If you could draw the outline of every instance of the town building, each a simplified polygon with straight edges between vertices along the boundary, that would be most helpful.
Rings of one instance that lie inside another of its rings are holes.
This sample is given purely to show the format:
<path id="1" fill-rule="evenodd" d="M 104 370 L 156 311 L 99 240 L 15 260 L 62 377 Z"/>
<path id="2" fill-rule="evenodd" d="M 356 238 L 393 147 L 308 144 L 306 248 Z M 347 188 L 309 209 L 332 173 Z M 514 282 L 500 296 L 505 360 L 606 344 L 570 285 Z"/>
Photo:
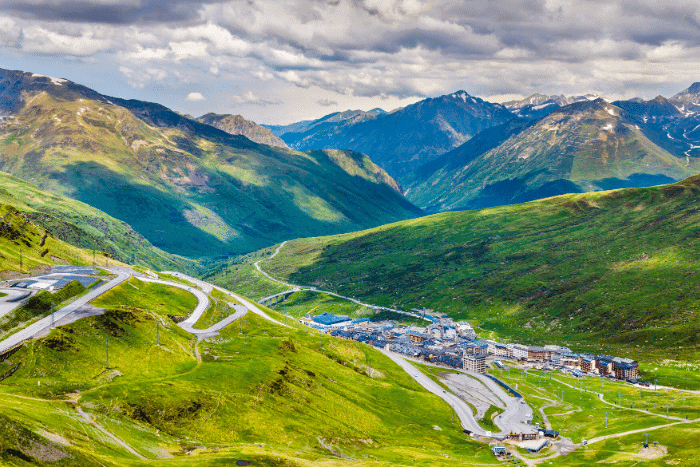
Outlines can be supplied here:
<path id="1" fill-rule="evenodd" d="M 486 355 L 482 354 L 465 354 L 463 358 L 463 370 L 479 373 L 486 373 Z"/>
<path id="2" fill-rule="evenodd" d="M 544 349 L 544 347 L 532 346 L 528 346 L 527 352 L 528 352 L 527 358 L 528 362 L 537 362 L 542 363 L 548 360 L 548 356 L 549 352 Z"/>
<path id="3" fill-rule="evenodd" d="M 512 358 L 516 360 L 527 360 L 528 356 L 528 347 L 524 345 L 520 344 L 508 344 L 508 346 L 512 351 Z"/>
<path id="4" fill-rule="evenodd" d="M 413 331 L 409 331 L 408 334 L 408 338 L 411 342 L 412 343 L 416 344 L 420 344 L 428 340 L 429 336 L 425 334 L 418 332 Z"/>

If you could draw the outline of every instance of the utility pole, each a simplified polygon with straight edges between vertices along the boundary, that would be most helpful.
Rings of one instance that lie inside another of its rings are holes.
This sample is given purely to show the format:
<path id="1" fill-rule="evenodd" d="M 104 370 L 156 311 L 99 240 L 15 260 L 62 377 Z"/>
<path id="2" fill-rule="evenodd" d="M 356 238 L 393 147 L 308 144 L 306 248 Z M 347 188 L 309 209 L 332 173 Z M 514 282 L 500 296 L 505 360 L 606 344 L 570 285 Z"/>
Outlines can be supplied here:
<path id="1" fill-rule="evenodd" d="M 109 347 L 108 342 L 109 344 L 108 338 L 106 338 L 106 368 L 108 371 L 109 367 Z"/>
<path id="2" fill-rule="evenodd" d="M 413 396 L 413 379 L 411 379 L 411 400 Z"/>
<path id="3" fill-rule="evenodd" d="M 656 379 L 654 379 L 655 391 L 657 391 L 657 385 L 658 379 L 654 378 Z"/>
<path id="4" fill-rule="evenodd" d="M 646 433 L 644 434 L 645 438 L 645 447 L 648 447 L 648 439 L 650 435 L 649 433 Z"/>
<path id="5" fill-rule="evenodd" d="M 618 406 L 621 406 L 621 393 L 619 392 L 617 393 L 618 397 Z"/>
<path id="6" fill-rule="evenodd" d="M 608 413 L 607 411 L 603 412 L 605 413 L 605 427 L 607 430 L 608 426 Z"/>
<path id="7" fill-rule="evenodd" d="M 245 343 L 247 346 L 247 320 L 243 322 L 246 324 L 244 324 L 245 334 Z"/>
<path id="8" fill-rule="evenodd" d="M 19 265 L 20 273 L 22 273 L 23 269 L 23 252 L 21 247 L 20 247 L 19 251 L 20 267 Z"/>
<path id="9" fill-rule="evenodd" d="M 666 413 L 667 423 L 669 420 L 669 405 L 671 405 L 667 403 L 666 406 Z"/>
<path id="10" fill-rule="evenodd" d="M 564 390 L 561 390 L 561 400 L 564 401 Z"/>
<path id="11" fill-rule="evenodd" d="M 157 345 L 160 346 L 159 329 L 160 325 L 160 321 L 157 321 L 156 324 L 157 324 L 156 328 L 157 334 Z"/>

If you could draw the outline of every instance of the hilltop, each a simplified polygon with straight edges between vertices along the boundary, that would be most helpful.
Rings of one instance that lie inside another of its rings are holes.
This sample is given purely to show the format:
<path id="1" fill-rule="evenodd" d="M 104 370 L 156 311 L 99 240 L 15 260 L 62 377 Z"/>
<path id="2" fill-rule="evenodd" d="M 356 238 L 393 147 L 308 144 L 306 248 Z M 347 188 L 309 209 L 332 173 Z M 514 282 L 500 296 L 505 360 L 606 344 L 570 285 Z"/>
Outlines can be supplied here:
<path id="1" fill-rule="evenodd" d="M 290 149 L 282 140 L 274 135 L 270 130 L 251 121 L 245 119 L 239 115 L 224 115 L 209 113 L 197 118 L 198 121 L 215 127 L 232 135 L 242 135 L 254 142 L 287 149 Z"/>
<path id="2" fill-rule="evenodd" d="M 343 167 L 353 167 L 353 162 L 258 144 L 243 136 L 230 134 L 172 111 L 159 104 L 108 97 L 69 81 L 3 69 L 0 74 L 0 110 L 4 115 L 0 128 L 0 168 L 43 189 L 84 202 L 129 225 L 150 243 L 169 253 L 194 258 L 245 253 L 287 238 L 346 232 L 417 216 L 420 212 L 389 184 L 375 181 L 388 177 L 363 177 L 359 172 L 349 173 Z"/>

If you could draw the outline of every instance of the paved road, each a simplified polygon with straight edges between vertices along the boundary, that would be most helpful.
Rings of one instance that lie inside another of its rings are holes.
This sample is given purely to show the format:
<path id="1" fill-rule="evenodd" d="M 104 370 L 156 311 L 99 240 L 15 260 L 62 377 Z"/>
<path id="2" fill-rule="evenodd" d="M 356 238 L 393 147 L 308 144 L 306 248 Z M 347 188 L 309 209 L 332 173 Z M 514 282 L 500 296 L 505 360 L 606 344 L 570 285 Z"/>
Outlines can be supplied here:
<path id="1" fill-rule="evenodd" d="M 522 422 L 531 419 L 532 409 L 526 404 L 522 403 L 523 399 L 512 397 L 496 383 L 482 374 L 460 370 L 456 370 L 478 379 L 488 389 L 492 391 L 494 395 L 506 404 L 506 409 L 499 417 L 494 418 L 494 424 L 502 431 L 495 436 L 504 436 L 510 433 L 529 433 L 534 431 L 536 427 Z M 391 358 L 394 356 L 404 361 L 413 360 L 392 352 L 383 350 L 381 351 L 398 363 L 397 359 Z M 443 369 L 448 369 L 447 367 L 436 365 L 429 362 L 421 362 L 419 363 Z M 442 391 L 444 390 L 436 383 L 432 383 Z M 472 419 L 474 419 L 470 407 L 469 413 Z M 408 373 L 416 379 L 413 373 Z M 419 377 L 422 373 L 418 370 Z M 481 434 L 485 431 L 481 428 Z M 443 394 L 436 394 L 440 396 Z"/>
<path id="2" fill-rule="evenodd" d="M 0 352 L 7 350 L 16 345 L 24 341 L 32 338 L 36 335 L 50 328 L 51 324 L 60 320 L 72 313 L 77 311 L 91 301 L 125 281 L 132 275 L 129 272 L 122 269 L 117 271 L 110 268 L 104 268 L 118 275 L 117 277 L 85 294 L 68 305 L 54 312 L 53 321 L 50 315 L 36 322 L 24 329 L 15 333 L 0 343 Z"/>
<path id="3" fill-rule="evenodd" d="M 474 418 L 471 407 L 452 393 L 446 391 L 434 381 L 421 372 L 414 366 L 397 354 L 384 350 L 379 350 L 402 368 L 422 386 L 430 392 L 440 397 L 452 407 L 459 419 L 463 428 L 482 436 L 487 436 L 488 432 L 481 427 Z"/>
<path id="4" fill-rule="evenodd" d="M 0 318 L 1 318 L 22 304 L 25 300 L 18 300 L 23 298 L 26 299 L 37 291 L 32 291 L 24 289 L 8 288 L 0 288 L 0 292 L 7 294 L 5 297 L 0 297 Z M 17 302 L 12 302 L 12 300 L 17 300 Z"/>
<path id="5" fill-rule="evenodd" d="M 285 324 L 278 321 L 271 317 L 255 305 L 241 296 L 215 285 L 203 281 L 179 272 L 163 272 L 163 274 L 168 274 L 188 281 L 205 289 L 205 287 L 210 290 L 215 289 L 233 298 L 247 308 L 249 311 L 254 313 L 269 321 L 285 327 L 290 327 Z"/>
<path id="6" fill-rule="evenodd" d="M 195 308 L 188 318 L 177 325 L 191 334 L 203 334 L 204 330 L 195 329 L 194 326 L 209 306 L 209 299 L 207 295 L 197 288 L 180 283 L 147 277 L 141 277 L 138 279 L 144 282 L 156 283 L 182 289 L 192 293 L 197 298 L 198 302 Z"/>
<path id="7" fill-rule="evenodd" d="M 431 320 L 425 318 L 419 314 L 401 310 L 385 307 L 363 303 L 356 299 L 349 297 L 343 296 L 331 291 L 320 290 L 314 287 L 306 287 L 285 282 L 274 278 L 264 271 L 262 269 L 259 263 L 264 260 L 261 259 L 254 263 L 254 265 L 258 271 L 271 281 L 294 289 L 294 291 L 306 291 L 326 294 L 355 303 L 361 306 L 380 311 L 388 311 L 425 320 L 431 322 Z M 278 254 L 280 250 L 288 241 L 284 241 L 268 259 L 272 259 Z M 271 298 L 281 295 L 281 292 L 261 299 L 258 303 L 261 303 Z"/>
<path id="8" fill-rule="evenodd" d="M 500 428 L 502 432 L 525 433 L 529 433 L 533 431 L 534 427 L 522 422 L 532 420 L 532 410 L 527 404 L 523 398 L 517 398 L 510 395 L 499 385 L 496 382 L 482 374 L 470 373 L 477 378 L 483 383 L 503 401 L 507 404 L 505 411 L 494 419 L 494 424 Z"/>

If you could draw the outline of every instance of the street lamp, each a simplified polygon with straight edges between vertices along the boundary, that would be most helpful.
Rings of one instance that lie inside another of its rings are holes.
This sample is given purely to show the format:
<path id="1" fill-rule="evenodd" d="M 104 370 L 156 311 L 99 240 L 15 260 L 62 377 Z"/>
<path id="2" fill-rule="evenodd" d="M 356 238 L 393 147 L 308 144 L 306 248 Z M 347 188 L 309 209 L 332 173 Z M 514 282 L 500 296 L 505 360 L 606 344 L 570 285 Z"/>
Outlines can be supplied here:
<path id="1" fill-rule="evenodd" d="M 608 413 L 609 412 L 605 411 L 605 427 L 607 430 L 608 426 Z"/>
<path id="2" fill-rule="evenodd" d="M 654 379 L 655 391 L 657 391 L 657 385 L 658 379 L 656 378 Z"/>

